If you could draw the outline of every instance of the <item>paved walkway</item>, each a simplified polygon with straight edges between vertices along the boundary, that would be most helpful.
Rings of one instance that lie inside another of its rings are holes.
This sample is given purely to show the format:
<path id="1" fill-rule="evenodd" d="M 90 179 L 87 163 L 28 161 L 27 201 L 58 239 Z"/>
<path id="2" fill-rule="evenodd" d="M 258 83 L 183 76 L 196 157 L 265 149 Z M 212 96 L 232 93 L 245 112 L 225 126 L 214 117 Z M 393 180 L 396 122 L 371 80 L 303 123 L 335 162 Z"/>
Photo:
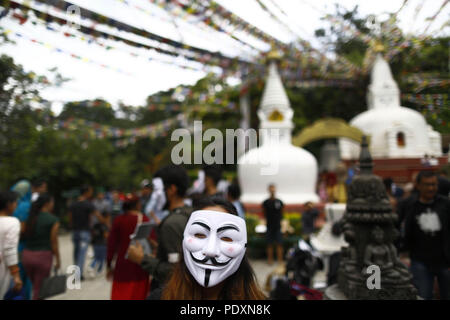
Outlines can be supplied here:
<path id="1" fill-rule="evenodd" d="M 111 282 L 107 281 L 105 270 L 103 273 L 93 278 L 86 277 L 85 281 L 81 282 L 81 289 L 67 290 L 64 294 L 52 297 L 48 300 L 110 300 Z M 70 234 L 60 236 L 59 241 L 61 257 L 62 271 L 66 271 L 69 265 L 73 264 L 73 260 L 72 256 L 73 252 L 73 247 Z M 276 268 L 276 265 L 270 266 L 263 260 L 251 260 L 250 262 L 254 270 L 261 288 L 264 289 L 267 276 L 270 273 Z M 86 264 L 90 263 L 94 252 L 90 246 Z"/>

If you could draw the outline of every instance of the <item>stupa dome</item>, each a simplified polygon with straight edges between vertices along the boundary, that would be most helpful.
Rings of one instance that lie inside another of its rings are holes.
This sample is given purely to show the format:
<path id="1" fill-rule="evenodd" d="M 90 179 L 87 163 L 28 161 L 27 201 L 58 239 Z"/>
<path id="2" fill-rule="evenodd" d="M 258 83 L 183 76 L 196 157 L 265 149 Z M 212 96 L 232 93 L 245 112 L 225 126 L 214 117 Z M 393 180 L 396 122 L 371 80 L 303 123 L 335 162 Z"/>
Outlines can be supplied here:
<path id="1" fill-rule="evenodd" d="M 245 203 L 261 203 L 268 198 L 268 184 L 275 184 L 277 189 L 276 196 L 286 204 L 299 204 L 309 201 L 318 203 L 319 199 L 315 191 L 318 169 L 317 161 L 311 153 L 301 148 L 292 145 L 291 138 L 293 111 L 278 72 L 276 64 L 273 60 L 269 67 L 269 73 L 258 113 L 260 121 L 260 147 L 250 150 L 238 160 L 238 174 L 242 191 L 241 200 Z"/>
<path id="2" fill-rule="evenodd" d="M 427 155 L 442 156 L 440 133 L 430 129 L 423 115 L 412 109 L 400 106 L 400 91 L 392 75 L 389 65 L 379 53 L 376 59 L 371 74 L 371 83 L 368 89 L 367 99 L 369 110 L 362 113 L 351 120 L 350 124 L 358 128 L 370 137 L 370 152 L 374 158 L 419 158 Z M 360 146 L 355 142 L 345 139 L 340 139 L 341 158 L 346 159 L 357 159 L 360 152 Z"/>

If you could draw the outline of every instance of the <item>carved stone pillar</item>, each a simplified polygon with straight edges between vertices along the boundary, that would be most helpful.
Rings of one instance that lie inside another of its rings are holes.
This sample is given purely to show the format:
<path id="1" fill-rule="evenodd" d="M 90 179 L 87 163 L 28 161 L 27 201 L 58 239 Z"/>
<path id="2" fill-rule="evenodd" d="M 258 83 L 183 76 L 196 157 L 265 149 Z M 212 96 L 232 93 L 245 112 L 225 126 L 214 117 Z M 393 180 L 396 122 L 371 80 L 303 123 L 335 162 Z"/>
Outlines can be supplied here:
<path id="1" fill-rule="evenodd" d="M 360 173 L 353 179 L 348 191 L 348 198 L 343 229 L 345 240 L 349 243 L 349 247 L 343 247 L 341 251 L 342 255 L 338 276 L 338 285 L 327 289 L 326 295 L 330 299 L 336 298 L 336 292 L 339 292 L 339 296 L 349 299 L 384 299 L 388 300 L 395 299 L 417 299 L 417 292 L 411 282 L 412 277 L 406 267 L 400 261 L 393 243 L 398 236 L 398 232 L 394 225 L 397 217 L 391 206 L 381 178 L 372 174 L 373 164 L 365 137 L 363 138 L 360 158 Z M 379 280 L 377 285 L 377 275 Z"/>

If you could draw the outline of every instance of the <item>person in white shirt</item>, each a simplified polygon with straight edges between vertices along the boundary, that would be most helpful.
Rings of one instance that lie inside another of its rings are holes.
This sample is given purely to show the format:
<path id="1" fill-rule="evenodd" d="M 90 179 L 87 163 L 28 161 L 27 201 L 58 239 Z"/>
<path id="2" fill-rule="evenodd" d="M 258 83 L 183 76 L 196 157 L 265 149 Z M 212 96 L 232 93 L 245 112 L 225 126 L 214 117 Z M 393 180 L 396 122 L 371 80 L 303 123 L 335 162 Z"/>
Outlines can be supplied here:
<path id="1" fill-rule="evenodd" d="M 13 281 L 13 290 L 17 292 L 21 290 L 22 286 L 18 265 L 19 261 L 18 254 L 18 246 L 20 231 L 20 223 L 18 219 L 11 216 L 17 205 L 17 194 L 10 191 L 0 192 L 0 300 L 3 300 L 5 294 L 9 289 L 11 285 L 11 278 Z"/>
<path id="2" fill-rule="evenodd" d="M 149 217 L 151 222 L 157 225 L 167 216 L 168 212 L 167 210 L 163 210 L 164 206 L 166 202 L 166 199 L 164 191 L 164 187 L 162 179 L 160 177 L 156 177 L 152 179 L 153 191 L 147 204 L 143 212 Z"/>

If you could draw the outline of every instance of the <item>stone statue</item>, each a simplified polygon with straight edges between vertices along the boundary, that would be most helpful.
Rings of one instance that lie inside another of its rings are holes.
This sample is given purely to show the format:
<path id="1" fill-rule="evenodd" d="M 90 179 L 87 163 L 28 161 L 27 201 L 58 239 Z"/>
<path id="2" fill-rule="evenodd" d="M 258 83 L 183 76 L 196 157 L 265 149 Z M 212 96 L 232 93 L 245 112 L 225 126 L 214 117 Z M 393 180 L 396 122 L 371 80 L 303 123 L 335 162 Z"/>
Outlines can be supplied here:
<path id="1" fill-rule="evenodd" d="M 372 170 L 373 165 L 365 136 L 361 147 L 360 162 L 360 173 L 353 178 L 349 191 L 345 214 L 342 222 L 344 237 L 349 245 L 342 248 L 340 266 L 338 274 L 338 284 L 328 288 L 325 293 L 325 297 L 331 299 L 417 299 L 417 292 L 411 282 L 412 277 L 407 269 L 399 259 L 393 243 L 398 236 L 398 232 L 394 225 L 398 217 L 393 211 L 381 178 L 373 175 Z M 379 266 L 380 288 L 374 288 L 368 285 L 368 279 L 373 275 L 367 271 L 369 266 Z"/>
<path id="2" fill-rule="evenodd" d="M 380 266 L 381 274 L 383 275 L 382 280 L 386 283 L 395 283 L 399 280 L 401 276 L 400 272 L 395 270 L 395 262 L 396 258 L 393 254 L 392 250 L 388 245 L 384 243 L 384 231 L 377 225 L 372 231 L 373 242 L 368 244 L 365 250 L 364 258 L 364 262 L 365 268 L 363 268 L 363 273 L 366 274 L 366 268 L 372 265 Z"/>

